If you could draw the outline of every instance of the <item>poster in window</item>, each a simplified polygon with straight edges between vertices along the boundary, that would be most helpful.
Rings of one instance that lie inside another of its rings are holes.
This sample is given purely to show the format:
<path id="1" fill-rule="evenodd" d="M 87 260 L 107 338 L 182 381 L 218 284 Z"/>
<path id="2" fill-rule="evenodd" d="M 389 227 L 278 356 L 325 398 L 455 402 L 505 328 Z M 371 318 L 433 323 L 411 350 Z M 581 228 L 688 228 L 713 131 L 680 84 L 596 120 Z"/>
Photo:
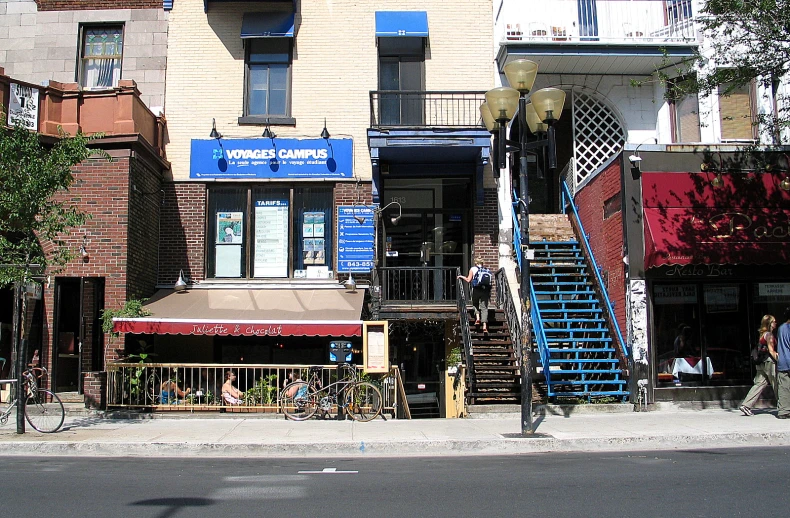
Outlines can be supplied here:
<path id="1" fill-rule="evenodd" d="M 305 212 L 304 214 L 302 238 L 317 237 L 324 237 L 324 212 Z"/>
<path id="2" fill-rule="evenodd" d="M 388 321 L 365 321 L 363 324 L 363 370 L 368 373 L 389 373 Z"/>
<path id="3" fill-rule="evenodd" d="M 215 277 L 221 277 L 238 278 L 242 276 L 241 265 L 241 256 L 242 246 L 237 244 L 224 244 L 215 248 Z"/>
<path id="4" fill-rule="evenodd" d="M 655 285 L 653 289 L 653 296 L 654 304 L 659 305 L 690 304 L 697 304 L 697 286 L 694 284 L 674 284 L 672 285 Z"/>
<path id="5" fill-rule="evenodd" d="M 254 277 L 288 277 L 288 260 L 289 204 L 288 200 L 257 200 L 255 207 L 255 224 Z"/>
<path id="6" fill-rule="evenodd" d="M 217 239 L 216 243 L 242 243 L 243 233 L 243 212 L 219 212 L 216 214 L 217 222 Z"/>
<path id="7" fill-rule="evenodd" d="M 704 297 L 706 308 L 708 313 L 714 313 L 737 312 L 739 304 L 738 305 L 739 292 L 737 286 L 706 286 L 704 289 Z"/>

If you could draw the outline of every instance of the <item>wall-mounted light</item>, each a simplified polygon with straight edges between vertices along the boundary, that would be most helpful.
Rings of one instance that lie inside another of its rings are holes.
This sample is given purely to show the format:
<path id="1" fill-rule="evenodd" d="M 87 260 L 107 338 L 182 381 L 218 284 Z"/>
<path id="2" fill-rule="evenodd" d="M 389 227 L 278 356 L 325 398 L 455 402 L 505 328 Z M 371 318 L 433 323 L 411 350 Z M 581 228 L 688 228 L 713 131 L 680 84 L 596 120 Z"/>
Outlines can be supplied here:
<path id="1" fill-rule="evenodd" d="M 711 186 L 716 189 L 723 187 L 724 185 L 723 177 L 721 172 L 718 172 L 714 178 L 711 182 Z"/>
<path id="2" fill-rule="evenodd" d="M 345 289 L 350 292 L 356 292 L 356 283 L 351 274 L 350 274 L 348 279 L 343 283 Z"/>
<path id="3" fill-rule="evenodd" d="M 330 135 L 327 129 L 326 124 L 326 117 L 324 120 L 324 126 L 320 136 L 322 139 L 327 140 L 330 138 Z"/>
<path id="4" fill-rule="evenodd" d="M 175 284 L 173 288 L 175 292 L 185 292 L 187 287 L 187 284 L 184 278 L 183 272 L 183 268 L 180 271 L 179 277 Z"/>
<path id="5" fill-rule="evenodd" d="M 215 120 L 216 119 L 212 118 L 212 129 L 210 133 L 210 137 L 214 139 L 218 139 L 222 138 L 222 134 L 217 131 L 216 126 Z"/>
<path id="6" fill-rule="evenodd" d="M 631 165 L 631 173 L 634 180 L 640 179 L 641 173 L 641 163 L 642 159 L 639 155 L 637 150 L 635 153 L 630 155 L 628 159 Z"/>
<path id="7" fill-rule="evenodd" d="M 275 132 L 271 130 L 268 121 L 267 122 L 267 123 L 263 133 L 262 132 L 262 137 L 265 138 L 272 139 L 272 140 L 276 138 L 277 136 Z"/>
<path id="8" fill-rule="evenodd" d="M 87 242 L 87 239 L 84 235 L 82 243 L 80 246 L 79 250 L 81 257 L 82 261 L 86 263 L 89 262 L 90 258 L 89 254 L 87 251 L 86 246 Z"/>
<path id="9" fill-rule="evenodd" d="M 786 176 L 785 176 L 783 180 L 780 183 L 781 190 L 782 189 L 786 191 L 790 191 L 790 177 Z"/>

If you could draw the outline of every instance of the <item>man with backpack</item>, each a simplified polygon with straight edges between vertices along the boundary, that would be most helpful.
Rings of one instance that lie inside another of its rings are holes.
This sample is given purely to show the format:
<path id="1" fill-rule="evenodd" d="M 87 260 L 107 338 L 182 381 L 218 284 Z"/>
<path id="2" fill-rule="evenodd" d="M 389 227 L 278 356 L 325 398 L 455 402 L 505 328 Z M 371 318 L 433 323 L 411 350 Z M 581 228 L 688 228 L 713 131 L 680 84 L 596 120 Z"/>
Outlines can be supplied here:
<path id="1" fill-rule="evenodd" d="M 492 274 L 490 270 L 484 266 L 483 260 L 480 256 L 475 259 L 475 265 L 471 267 L 466 277 L 462 277 L 466 282 L 471 284 L 472 288 L 472 301 L 476 318 L 475 325 L 479 326 L 482 321 L 483 332 L 487 334 L 488 330 L 487 322 L 488 318 L 488 307 L 491 294 L 492 278 Z"/>

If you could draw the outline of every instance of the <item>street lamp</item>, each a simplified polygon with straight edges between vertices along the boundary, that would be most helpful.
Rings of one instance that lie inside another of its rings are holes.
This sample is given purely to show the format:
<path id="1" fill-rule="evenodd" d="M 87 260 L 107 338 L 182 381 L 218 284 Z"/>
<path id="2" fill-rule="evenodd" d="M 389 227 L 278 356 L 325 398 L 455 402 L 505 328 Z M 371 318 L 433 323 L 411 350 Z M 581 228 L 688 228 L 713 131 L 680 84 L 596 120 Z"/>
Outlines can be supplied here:
<path id="1" fill-rule="evenodd" d="M 488 130 L 494 133 L 498 159 L 496 163 L 500 169 L 506 167 L 506 152 L 519 152 L 519 205 L 522 255 L 520 295 L 525 312 L 530 290 L 529 223 L 529 198 L 527 160 L 527 151 L 547 147 L 547 167 L 551 172 L 557 169 L 556 146 L 554 125 L 561 115 L 564 106 L 565 92 L 556 88 L 545 88 L 530 94 L 538 71 L 538 65 L 530 60 L 518 59 L 504 65 L 504 72 L 509 84 L 514 88 L 500 87 L 485 92 L 486 104 L 492 118 L 498 125 L 489 124 L 484 114 L 483 119 Z M 531 330 L 525 329 L 522 335 L 521 354 L 521 399 L 522 435 L 534 433 L 532 418 L 532 395 L 531 362 L 529 347 Z M 506 127 L 516 113 L 516 107 L 518 115 L 519 142 L 507 141 Z M 533 133 L 540 136 L 536 142 L 527 143 L 527 126 Z M 526 103 L 529 95 L 531 104 Z M 544 132 L 547 138 L 540 138 Z"/>

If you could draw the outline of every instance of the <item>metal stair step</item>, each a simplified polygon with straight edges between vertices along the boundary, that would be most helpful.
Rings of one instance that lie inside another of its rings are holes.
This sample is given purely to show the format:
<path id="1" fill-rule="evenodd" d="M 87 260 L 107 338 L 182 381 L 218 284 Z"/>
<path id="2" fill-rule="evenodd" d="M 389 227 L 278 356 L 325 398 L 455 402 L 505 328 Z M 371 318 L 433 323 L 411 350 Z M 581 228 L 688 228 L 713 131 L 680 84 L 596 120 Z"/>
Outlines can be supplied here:
<path id="1" fill-rule="evenodd" d="M 547 338 L 547 342 L 550 343 L 578 342 L 612 342 L 612 338 L 609 337 L 605 338 L 600 337 L 596 338 L 572 337 L 574 338 Z"/>
<path id="2" fill-rule="evenodd" d="M 550 348 L 548 349 L 550 354 L 557 353 L 586 352 L 585 353 L 604 353 L 615 352 L 614 348 L 610 347 L 592 348 L 581 348 L 577 347 L 567 348 Z"/>
<path id="3" fill-rule="evenodd" d="M 623 386 L 627 384 L 627 380 L 555 380 L 547 380 L 547 384 L 551 386 L 556 385 L 618 385 Z"/>
<path id="4" fill-rule="evenodd" d="M 606 319 L 599 318 L 567 319 L 569 318 L 547 319 L 543 318 L 542 321 L 545 323 L 575 323 L 573 322 L 580 323 L 604 323 Z"/>
<path id="5" fill-rule="evenodd" d="M 594 369 L 550 369 L 547 371 L 552 377 L 556 374 L 612 374 L 619 375 L 623 373 L 621 369 L 602 369 L 598 370 Z"/>
<path id="6" fill-rule="evenodd" d="M 572 359 L 550 358 L 549 361 L 550 365 L 557 364 L 564 364 L 562 363 L 571 364 L 575 363 L 579 364 L 600 363 L 604 363 L 619 364 L 619 360 L 611 358 L 599 359 L 590 359 L 586 358 L 582 359 Z"/>

